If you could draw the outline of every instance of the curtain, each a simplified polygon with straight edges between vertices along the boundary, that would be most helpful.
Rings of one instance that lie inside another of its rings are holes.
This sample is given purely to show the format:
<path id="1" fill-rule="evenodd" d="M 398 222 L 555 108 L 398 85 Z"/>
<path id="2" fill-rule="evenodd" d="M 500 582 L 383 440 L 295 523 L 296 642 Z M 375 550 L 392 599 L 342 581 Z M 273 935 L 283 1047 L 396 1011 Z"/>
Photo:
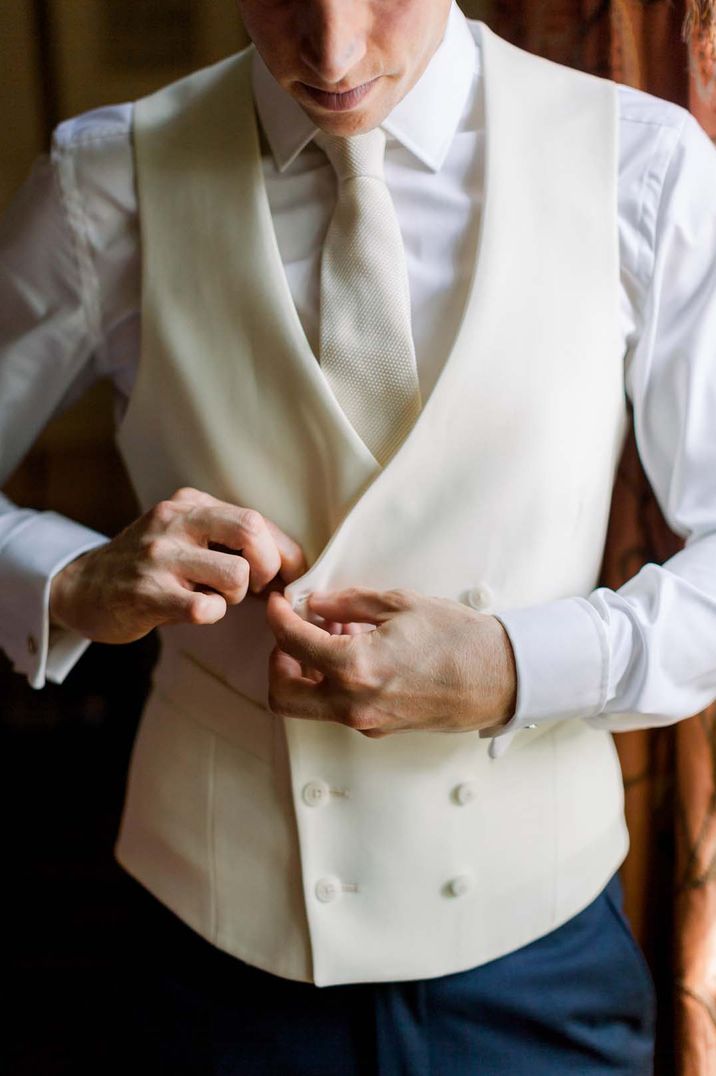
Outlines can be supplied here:
<path id="1" fill-rule="evenodd" d="M 685 1076 L 716 1076 L 716 706 L 669 727 L 615 735 L 623 771 L 631 849 L 622 870 L 627 911 L 654 973 L 658 990 L 657 1073 Z M 499 34 L 519 46 L 556 61 L 626 83 L 689 107 L 712 137 L 716 137 L 716 51 L 712 0 L 486 0 L 464 6 L 470 15 L 482 18 Z M 661 563 L 684 544 L 666 525 L 639 461 L 632 429 L 618 469 L 600 584 L 616 589 L 648 562 Z"/>

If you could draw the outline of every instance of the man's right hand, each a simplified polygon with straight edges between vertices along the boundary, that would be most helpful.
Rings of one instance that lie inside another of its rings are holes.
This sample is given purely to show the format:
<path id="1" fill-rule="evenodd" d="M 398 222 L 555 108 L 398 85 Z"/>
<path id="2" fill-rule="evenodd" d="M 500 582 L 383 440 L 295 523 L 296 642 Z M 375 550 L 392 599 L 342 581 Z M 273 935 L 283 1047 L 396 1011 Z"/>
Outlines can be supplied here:
<path id="1" fill-rule="evenodd" d="M 228 606 L 240 603 L 249 591 L 258 594 L 279 574 L 285 584 L 305 573 L 306 561 L 299 545 L 257 511 L 225 503 L 196 489 L 182 488 L 166 501 L 160 502 L 107 543 L 75 559 L 52 579 L 50 598 L 50 613 L 52 624 L 74 630 L 94 641 L 109 643 L 134 642 L 162 623 L 212 624 L 224 617 Z"/>

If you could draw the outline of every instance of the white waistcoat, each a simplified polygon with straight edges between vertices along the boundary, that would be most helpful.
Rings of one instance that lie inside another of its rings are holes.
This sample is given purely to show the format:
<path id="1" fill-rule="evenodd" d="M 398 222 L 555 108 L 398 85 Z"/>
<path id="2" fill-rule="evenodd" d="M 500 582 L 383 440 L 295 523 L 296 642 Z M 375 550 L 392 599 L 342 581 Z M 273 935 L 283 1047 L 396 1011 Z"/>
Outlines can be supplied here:
<path id="1" fill-rule="evenodd" d="M 587 593 L 597 584 L 616 467 L 626 427 L 621 340 L 618 327 L 617 109 L 615 84 L 533 57 L 472 22 L 482 51 L 486 118 L 485 198 L 472 282 L 459 331 L 440 378 L 403 446 L 382 471 L 339 407 L 304 336 L 283 271 L 263 181 L 250 78 L 252 47 L 136 103 L 134 136 L 143 247 L 142 352 L 138 379 L 118 441 L 141 501 L 147 507 L 186 484 L 260 511 L 301 543 L 311 566 L 285 593 L 298 609 L 309 590 L 359 584 L 380 588 L 405 587 L 459 601 L 477 584 L 488 584 L 501 610 Z M 586 906 L 622 861 L 627 849 L 621 774 L 612 738 L 575 717 L 518 732 L 507 752 L 494 760 L 479 733 L 406 732 L 374 741 L 338 724 L 275 718 L 267 708 L 267 657 L 273 644 L 262 601 L 250 596 L 213 627 L 178 626 L 161 629 L 161 655 L 135 744 L 116 855 L 123 865 L 199 933 L 226 951 L 280 976 L 323 984 L 433 977 L 477 966 L 544 935 Z"/>

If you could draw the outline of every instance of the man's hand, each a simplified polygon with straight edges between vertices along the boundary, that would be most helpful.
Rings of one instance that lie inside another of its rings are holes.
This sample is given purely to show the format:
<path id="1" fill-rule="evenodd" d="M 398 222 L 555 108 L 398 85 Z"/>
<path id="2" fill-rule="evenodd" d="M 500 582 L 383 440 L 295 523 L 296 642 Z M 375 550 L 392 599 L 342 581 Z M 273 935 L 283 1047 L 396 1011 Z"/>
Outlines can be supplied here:
<path id="1" fill-rule="evenodd" d="M 274 713 L 283 716 L 336 721 L 373 738 L 408 729 L 460 731 L 497 727 L 513 716 L 516 703 L 516 666 L 509 638 L 498 620 L 452 601 L 422 595 L 410 590 L 377 591 L 359 587 L 309 597 L 308 609 L 334 626 L 343 623 L 344 633 L 336 634 L 299 617 L 279 592 L 269 594 L 266 617 L 278 643 L 270 657 L 269 706 Z M 357 625 L 373 625 L 364 631 Z"/>
<path id="2" fill-rule="evenodd" d="M 241 603 L 249 589 L 259 594 L 279 573 L 285 584 L 299 577 L 307 568 L 301 547 L 257 511 L 228 504 L 195 489 L 179 489 L 171 498 L 156 505 L 107 544 L 89 552 L 67 565 L 51 582 L 50 613 L 53 624 L 72 629 L 95 641 L 124 644 L 142 637 L 159 624 L 177 622 L 211 624 L 223 618 L 229 605 Z"/>

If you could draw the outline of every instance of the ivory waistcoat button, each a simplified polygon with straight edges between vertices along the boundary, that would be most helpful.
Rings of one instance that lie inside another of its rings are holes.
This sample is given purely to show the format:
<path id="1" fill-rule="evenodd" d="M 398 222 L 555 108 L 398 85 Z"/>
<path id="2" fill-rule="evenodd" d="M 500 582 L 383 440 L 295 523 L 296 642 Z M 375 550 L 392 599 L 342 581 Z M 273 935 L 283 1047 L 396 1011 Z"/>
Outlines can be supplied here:
<path id="1" fill-rule="evenodd" d="M 473 802 L 477 794 L 477 788 L 475 782 L 465 782 L 458 785 L 454 790 L 454 797 L 458 804 L 463 805 Z"/>
<path id="2" fill-rule="evenodd" d="M 326 803 L 329 795 L 329 788 L 327 784 L 320 780 L 313 780 L 305 784 L 302 790 L 302 798 L 307 805 L 312 807 L 319 806 Z"/>
<path id="3" fill-rule="evenodd" d="M 450 881 L 448 885 L 448 889 L 451 895 L 457 897 L 465 895 L 472 887 L 472 879 L 467 875 L 460 875 Z"/>
<path id="4" fill-rule="evenodd" d="M 467 604 L 476 610 L 484 611 L 491 606 L 494 596 L 492 589 L 485 583 L 478 583 L 467 591 L 466 598 Z"/>
<path id="5" fill-rule="evenodd" d="M 315 891 L 318 900 L 324 903 L 328 903 L 337 899 L 341 892 L 341 884 L 338 879 L 330 877 L 321 878 L 316 884 Z"/>

